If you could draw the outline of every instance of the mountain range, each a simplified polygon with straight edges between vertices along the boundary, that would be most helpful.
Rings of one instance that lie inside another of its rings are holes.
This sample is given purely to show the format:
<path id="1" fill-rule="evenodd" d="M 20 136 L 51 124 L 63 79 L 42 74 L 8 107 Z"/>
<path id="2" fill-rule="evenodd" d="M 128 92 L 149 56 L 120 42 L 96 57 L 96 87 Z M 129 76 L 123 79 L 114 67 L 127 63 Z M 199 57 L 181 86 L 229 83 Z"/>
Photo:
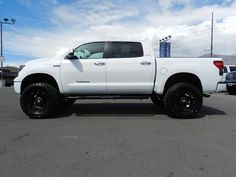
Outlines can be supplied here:
<path id="1" fill-rule="evenodd" d="M 216 58 L 222 58 L 224 61 L 225 65 L 236 65 L 236 55 L 228 55 L 214 54 L 213 57 Z M 209 54 L 205 54 L 205 55 L 200 56 L 200 58 L 206 58 L 211 56 Z"/>

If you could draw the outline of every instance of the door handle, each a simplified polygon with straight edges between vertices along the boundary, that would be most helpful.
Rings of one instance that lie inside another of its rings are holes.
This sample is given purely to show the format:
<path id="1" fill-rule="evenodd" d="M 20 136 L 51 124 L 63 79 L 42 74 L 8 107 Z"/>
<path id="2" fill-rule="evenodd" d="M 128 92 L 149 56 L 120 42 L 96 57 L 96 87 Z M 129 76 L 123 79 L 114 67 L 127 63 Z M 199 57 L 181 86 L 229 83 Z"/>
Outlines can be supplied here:
<path id="1" fill-rule="evenodd" d="M 139 64 L 143 65 L 151 65 L 151 62 L 145 61 L 144 61 Z"/>
<path id="2" fill-rule="evenodd" d="M 104 66 L 105 64 L 105 62 L 95 62 L 94 65 L 99 66 Z"/>

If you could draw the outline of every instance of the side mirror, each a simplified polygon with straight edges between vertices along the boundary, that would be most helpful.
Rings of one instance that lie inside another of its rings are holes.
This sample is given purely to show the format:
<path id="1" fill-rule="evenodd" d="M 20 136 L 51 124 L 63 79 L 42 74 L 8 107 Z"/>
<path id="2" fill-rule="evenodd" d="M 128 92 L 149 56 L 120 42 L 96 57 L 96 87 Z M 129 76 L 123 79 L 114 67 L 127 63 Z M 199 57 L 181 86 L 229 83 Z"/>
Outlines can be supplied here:
<path id="1" fill-rule="evenodd" d="M 75 53 L 74 52 L 70 52 L 66 57 L 66 59 L 72 60 L 77 59 L 79 58 L 73 54 Z"/>

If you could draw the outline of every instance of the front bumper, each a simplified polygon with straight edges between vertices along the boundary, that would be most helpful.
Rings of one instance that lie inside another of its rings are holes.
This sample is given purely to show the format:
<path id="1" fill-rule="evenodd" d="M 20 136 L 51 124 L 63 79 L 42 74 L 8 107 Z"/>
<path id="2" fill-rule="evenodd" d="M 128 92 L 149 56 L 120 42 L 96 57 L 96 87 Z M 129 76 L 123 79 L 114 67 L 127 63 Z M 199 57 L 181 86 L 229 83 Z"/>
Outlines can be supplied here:
<path id="1" fill-rule="evenodd" d="M 226 84 L 228 88 L 229 87 L 236 87 L 236 82 L 230 82 Z"/>
<path id="2" fill-rule="evenodd" d="M 218 82 L 216 92 L 218 92 L 227 91 L 226 87 L 236 87 L 236 81 L 220 81 L 222 82 Z"/>
<path id="3" fill-rule="evenodd" d="M 226 82 L 225 81 L 221 81 L 217 83 L 216 93 L 223 92 L 227 91 L 226 90 Z"/>

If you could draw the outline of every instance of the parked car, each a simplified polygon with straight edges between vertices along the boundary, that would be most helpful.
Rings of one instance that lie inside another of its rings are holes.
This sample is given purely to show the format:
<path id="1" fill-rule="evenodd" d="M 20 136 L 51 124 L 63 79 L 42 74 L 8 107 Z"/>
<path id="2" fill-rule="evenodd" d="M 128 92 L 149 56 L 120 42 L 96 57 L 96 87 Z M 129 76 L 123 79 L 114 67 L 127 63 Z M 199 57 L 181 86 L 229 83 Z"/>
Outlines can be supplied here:
<path id="1" fill-rule="evenodd" d="M 4 69 L 0 69 L 0 77 L 7 78 L 11 78 L 11 74 L 10 70 Z"/>
<path id="2" fill-rule="evenodd" d="M 106 98 L 113 99 L 123 98 L 130 99 L 147 99 L 151 98 L 154 103 L 158 105 L 164 105 L 168 113 L 171 117 L 186 118 L 191 118 L 197 115 L 202 106 L 203 96 L 207 96 L 211 93 L 215 92 L 219 81 L 221 81 L 223 72 L 224 64 L 222 59 L 216 58 L 155 58 L 152 46 L 149 42 L 139 41 L 106 41 L 104 42 L 92 42 L 81 45 L 59 57 L 48 59 L 44 59 L 31 61 L 22 66 L 18 76 L 14 81 L 14 87 L 16 92 L 21 94 L 20 101 L 22 110 L 31 118 L 44 118 L 52 115 L 58 106 L 73 104 L 76 99 L 89 98 L 98 98 L 102 99 Z"/>
<path id="3" fill-rule="evenodd" d="M 13 73 L 8 69 L 2 68 L 4 69 L 0 69 L 0 78 L 4 78 L 2 79 L 5 80 L 5 86 L 9 87 L 13 85 L 14 84 L 13 80 L 17 77 L 17 73 Z"/>
<path id="4" fill-rule="evenodd" d="M 236 94 L 236 71 L 232 72 L 231 72 L 226 75 L 226 85 L 227 91 L 231 94 Z"/>
<path id="5" fill-rule="evenodd" d="M 224 73 L 222 78 L 222 82 L 226 81 L 226 75 L 231 72 L 236 71 L 236 65 L 225 65 L 224 68 L 224 72 L 223 70 Z M 221 92 L 226 92 L 227 90 L 227 88 L 225 84 L 223 84 L 219 86 L 218 91 Z"/>
<path id="6" fill-rule="evenodd" d="M 236 71 L 236 65 L 225 65 L 224 69 L 224 73 L 228 73 L 231 72 Z"/>

